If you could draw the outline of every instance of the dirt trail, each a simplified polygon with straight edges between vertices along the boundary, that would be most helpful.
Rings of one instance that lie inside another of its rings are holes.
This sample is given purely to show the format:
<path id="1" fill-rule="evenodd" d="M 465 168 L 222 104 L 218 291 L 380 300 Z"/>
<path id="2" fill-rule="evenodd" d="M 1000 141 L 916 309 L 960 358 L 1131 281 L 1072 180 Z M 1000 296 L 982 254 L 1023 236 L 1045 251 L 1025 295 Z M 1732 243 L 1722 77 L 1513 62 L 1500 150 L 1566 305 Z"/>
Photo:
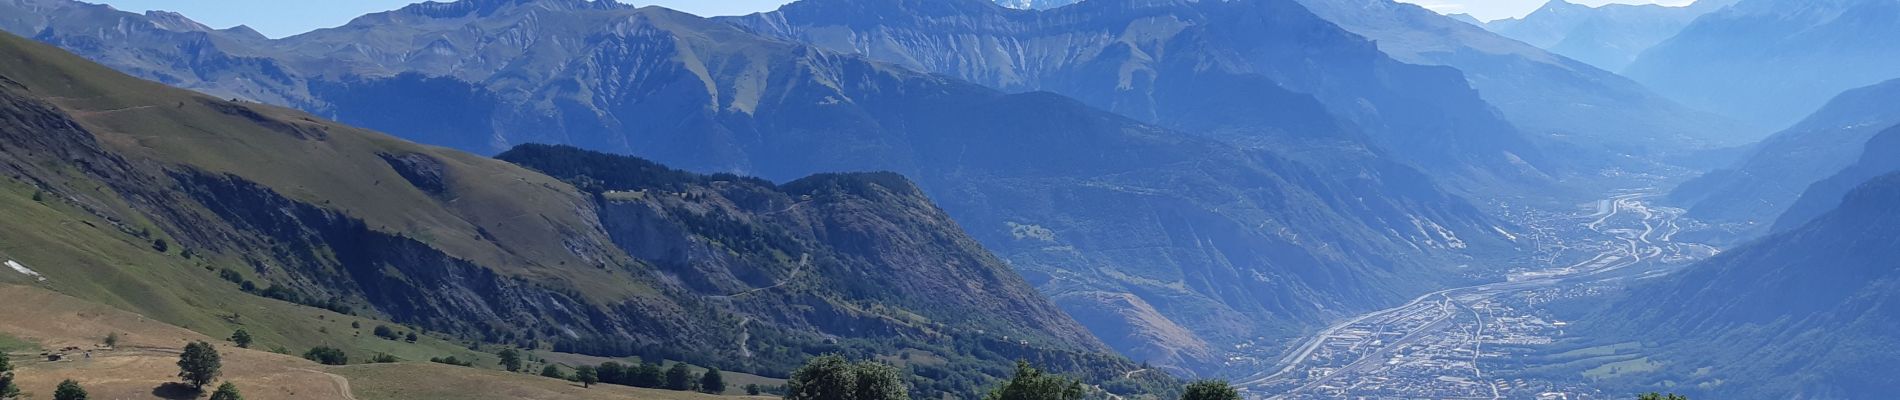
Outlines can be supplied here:
<path id="1" fill-rule="evenodd" d="M 339 375 L 327 372 L 309 369 L 299 369 L 297 370 L 321 374 L 325 375 L 330 378 L 332 382 L 336 387 L 342 399 L 347 400 L 357 400 L 354 396 L 348 379 Z"/>

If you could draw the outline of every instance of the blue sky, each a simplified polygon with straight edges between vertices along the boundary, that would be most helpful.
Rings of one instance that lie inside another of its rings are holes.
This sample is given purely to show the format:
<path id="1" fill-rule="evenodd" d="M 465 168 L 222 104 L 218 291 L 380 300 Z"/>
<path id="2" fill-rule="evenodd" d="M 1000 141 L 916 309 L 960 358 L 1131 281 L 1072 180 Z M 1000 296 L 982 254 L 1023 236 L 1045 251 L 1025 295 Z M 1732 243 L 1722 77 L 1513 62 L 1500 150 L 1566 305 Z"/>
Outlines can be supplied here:
<path id="1" fill-rule="evenodd" d="M 101 0 L 88 0 L 110 4 L 119 9 L 138 12 L 157 9 L 179 12 L 195 20 L 217 28 L 224 28 L 240 24 L 249 25 L 268 36 L 281 37 L 321 28 L 338 26 L 357 16 L 369 13 L 394 9 L 420 0 Z M 1469 13 L 1486 20 L 1522 16 L 1544 4 L 1548 0 L 1400 0 L 1426 6 L 1442 13 Z M 704 16 L 735 15 L 774 9 L 788 0 L 622 0 L 626 3 L 640 5 L 659 5 Z M 1691 0 L 1571 0 L 1584 4 L 1599 5 L 1605 3 L 1659 3 L 1679 5 Z"/>

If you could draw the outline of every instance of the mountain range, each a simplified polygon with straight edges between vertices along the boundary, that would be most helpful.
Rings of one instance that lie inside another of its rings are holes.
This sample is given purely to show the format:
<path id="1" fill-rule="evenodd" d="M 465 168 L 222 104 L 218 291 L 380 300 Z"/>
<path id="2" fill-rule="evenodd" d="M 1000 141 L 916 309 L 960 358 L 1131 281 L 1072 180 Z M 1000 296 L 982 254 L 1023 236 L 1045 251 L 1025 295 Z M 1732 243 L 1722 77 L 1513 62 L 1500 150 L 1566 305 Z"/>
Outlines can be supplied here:
<path id="1" fill-rule="evenodd" d="M 1739 0 L 1700 0 L 1684 6 L 1669 6 L 1654 4 L 1606 4 L 1594 7 L 1561 0 L 1552 0 L 1526 16 L 1492 21 L 1482 25 L 1486 28 L 1503 35 L 1609 71 L 1620 71 L 1630 64 L 1644 51 L 1674 36 L 1698 17 L 1733 4 Z"/>
<path id="2" fill-rule="evenodd" d="M 1294 153 L 1349 145 L 1380 149 L 1411 165 L 1430 166 L 1429 172 L 1452 187 L 1469 189 L 1501 181 L 1536 181 L 1561 169 L 1479 97 L 1455 69 L 1404 64 L 1386 56 L 1373 44 L 1312 14 L 1291 0 L 1253 0 L 1214 2 L 1105 0 L 1085 2 L 1045 11 L 1007 9 L 984 0 L 806 0 L 783 6 L 777 11 L 724 20 L 762 33 L 983 84 L 1007 92 L 1050 91 L 1147 123 L 1251 145 L 1291 148 Z M 1314 156 L 1333 157 L 1321 150 Z"/>
<path id="3" fill-rule="evenodd" d="M 1734 230 L 1753 236 L 1766 231 L 1810 186 L 1846 169 L 1867 152 L 1868 142 L 1877 134 L 1900 123 L 1900 111 L 1888 105 L 1900 100 L 1900 79 L 1846 92 L 1829 101 L 1827 105 L 1801 122 L 1753 146 L 1739 163 L 1709 173 L 1684 183 L 1671 193 L 1671 200 L 1690 206 L 1690 216 L 1720 224 L 1730 224 Z M 1834 182 L 1851 188 L 1860 182 Z M 1804 215 L 1813 216 L 1817 210 L 1809 208 Z"/>
<path id="4" fill-rule="evenodd" d="M 754 178 L 689 174 L 637 159 L 559 147 L 527 146 L 507 152 L 509 162 L 413 143 L 274 106 L 215 98 L 127 76 L 48 46 L 4 33 L 0 36 L 0 174 L 8 218 L 0 221 L 6 256 L 45 279 L 7 273 L 5 282 L 42 285 L 205 333 L 249 329 L 277 346 L 351 345 L 350 332 L 321 329 L 322 320 L 265 311 L 293 303 L 390 321 L 437 337 L 614 357 L 636 355 L 781 376 L 818 353 L 918 354 L 940 360 L 936 372 L 911 378 L 918 394 L 969 393 L 1022 358 L 1109 382 L 1139 367 L 1118 356 L 967 235 L 905 178 L 888 173 L 818 175 L 778 185 Z"/>
<path id="5" fill-rule="evenodd" d="M 1502 36 L 1475 25 L 1444 16 L 1417 5 L 1386 0 L 1300 0 L 1301 4 L 1326 20 L 1376 43 L 1379 49 L 1402 63 L 1450 66 L 1460 71 L 1480 96 L 1548 154 L 1564 154 L 1559 159 L 1579 171 L 1668 168 L 1704 162 L 1695 154 L 1702 150 L 1743 145 L 1770 132 L 1683 105 L 1656 93 L 1629 78 Z M 1573 182 L 1589 180 L 1590 174 L 1572 174 L 1567 180 Z"/>
<path id="6" fill-rule="evenodd" d="M 1900 36 L 1900 2 L 1885 0 L 1743 0 L 1697 19 L 1676 35 L 1646 51 L 1624 71 L 1628 76 L 1661 93 L 1686 104 L 1774 130 L 1794 124 L 1843 91 L 1900 77 L 1891 66 L 1900 63 L 1900 44 L 1887 40 L 1868 39 Z"/>
<path id="7" fill-rule="evenodd" d="M 225 31 L 174 31 L 150 16 L 55 0 L 11 0 L 38 20 L 6 26 L 140 76 L 203 91 L 276 103 L 422 142 L 482 153 L 500 152 L 521 143 L 544 142 L 638 156 L 691 171 L 746 173 L 780 183 L 820 172 L 886 170 L 907 175 L 978 241 L 1003 258 L 1113 349 L 1177 372 L 1207 372 L 1222 367 L 1234 345 L 1290 336 L 1331 318 L 1400 301 L 1444 282 L 1472 279 L 1475 272 L 1456 269 L 1490 253 L 1511 251 L 1510 227 L 1445 189 L 1359 130 L 1310 95 L 1284 90 L 1269 80 L 1240 81 L 1275 100 L 1233 104 L 1267 113 L 1253 115 L 1212 108 L 1251 127 L 1280 129 L 1248 146 L 1147 124 L 1048 92 L 1011 93 L 784 40 L 669 10 L 573 0 L 478 0 L 421 4 L 361 17 L 343 26 L 278 40 L 250 40 Z M 1424 83 L 1388 82 L 1366 86 L 1399 104 L 1414 104 L 1409 118 L 1452 105 L 1478 129 L 1449 131 L 1462 139 L 1390 136 L 1385 140 L 1421 140 L 1409 154 L 1426 158 L 1424 149 L 1479 148 L 1463 166 L 1518 165 L 1503 150 L 1524 144 L 1457 79 L 1456 70 L 1398 65 L 1347 34 L 1331 30 L 1354 67 L 1417 72 Z M 1448 84 L 1460 101 L 1438 105 L 1386 88 Z M 105 40 L 123 25 L 195 41 Z M 1228 4 L 1237 11 L 1298 9 L 1283 1 Z M 955 2 L 998 12 L 1019 12 L 980 2 Z M 1465 126 L 1450 118 L 1432 129 Z M 887 6 L 892 0 L 866 0 L 864 6 Z"/>

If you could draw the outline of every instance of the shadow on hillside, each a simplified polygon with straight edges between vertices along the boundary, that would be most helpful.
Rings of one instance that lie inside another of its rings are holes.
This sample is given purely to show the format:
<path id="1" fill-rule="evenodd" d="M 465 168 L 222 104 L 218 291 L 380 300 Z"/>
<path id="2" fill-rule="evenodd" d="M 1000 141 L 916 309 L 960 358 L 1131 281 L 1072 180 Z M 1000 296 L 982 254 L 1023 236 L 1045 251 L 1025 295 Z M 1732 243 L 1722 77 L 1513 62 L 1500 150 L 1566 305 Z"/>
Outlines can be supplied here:
<path id="1" fill-rule="evenodd" d="M 176 382 L 168 382 L 158 386 L 151 391 L 153 395 L 160 398 L 172 400 L 188 400 L 198 398 L 201 393 L 200 391 L 187 384 Z"/>

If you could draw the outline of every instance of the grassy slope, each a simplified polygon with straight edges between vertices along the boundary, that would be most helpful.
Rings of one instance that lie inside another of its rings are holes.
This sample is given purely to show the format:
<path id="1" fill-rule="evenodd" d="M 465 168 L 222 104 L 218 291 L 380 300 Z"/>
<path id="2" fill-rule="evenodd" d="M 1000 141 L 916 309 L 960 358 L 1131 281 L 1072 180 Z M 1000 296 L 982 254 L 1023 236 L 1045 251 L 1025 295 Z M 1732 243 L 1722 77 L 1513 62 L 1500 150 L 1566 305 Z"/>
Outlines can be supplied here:
<path id="1" fill-rule="evenodd" d="M 324 206 L 361 219 L 375 229 L 416 238 L 457 257 L 509 273 L 554 280 L 577 287 L 593 300 L 605 302 L 650 292 L 644 284 L 594 268 L 564 268 L 627 260 L 583 260 L 565 248 L 563 240 L 575 234 L 583 241 L 606 243 L 605 238 L 564 228 L 590 224 L 575 209 L 585 207 L 586 199 L 564 183 L 511 165 L 451 150 L 422 146 L 280 108 L 228 102 L 130 77 L 48 46 L 17 37 L 0 38 L 0 53 L 22 55 L 0 59 L 0 74 L 28 86 L 36 96 L 52 100 L 94 132 L 110 150 L 131 157 L 183 165 L 214 173 L 230 173 L 266 186 L 293 199 Z M 422 153 L 444 162 L 449 182 L 450 199 L 440 200 L 409 184 L 376 154 Z M 272 130 L 254 120 L 228 111 L 236 106 L 270 119 L 291 122 L 288 129 Z M 495 236 L 494 242 L 482 239 L 478 227 Z M 306 140 L 296 135 L 321 135 L 323 140 Z"/>
<path id="2" fill-rule="evenodd" d="M 0 336 L 9 337 L 46 349 L 79 347 L 67 361 L 47 362 L 34 350 L 15 350 L 12 354 L 27 398 L 47 398 L 58 381 L 72 378 L 82 383 L 94 398 L 146 398 L 178 395 L 179 388 L 166 384 L 175 381 L 177 353 L 185 342 L 199 340 L 216 342 L 223 359 L 224 380 L 237 384 L 249 399 L 617 399 L 629 398 L 675 400 L 719 398 L 703 394 L 609 386 L 583 389 L 567 381 L 490 370 L 417 362 L 332 367 L 319 365 L 299 358 L 256 350 L 237 348 L 195 332 L 103 305 L 35 287 L 18 285 L 0 285 L 0 302 L 15 306 L 0 308 Z M 128 332 L 117 349 L 107 349 L 97 345 L 102 332 Z M 82 355 L 85 350 L 93 351 L 90 359 Z M 345 386 L 354 395 L 346 397 Z"/>
<path id="3" fill-rule="evenodd" d="M 126 76 L 45 45 L 6 34 L 0 37 L 0 76 L 17 83 L 27 94 L 51 101 L 92 131 L 107 149 L 133 159 L 135 168 L 157 177 L 170 164 L 244 177 L 295 199 L 328 207 L 366 221 L 372 228 L 416 238 L 453 255 L 510 274 L 574 288 L 596 302 L 605 303 L 655 293 L 641 281 L 605 269 L 567 267 L 625 260 L 582 260 L 562 246 L 565 238 L 606 243 L 606 239 L 585 229 L 576 234 L 565 227 L 589 225 L 580 210 L 588 201 L 565 183 L 508 164 L 450 150 L 426 147 L 277 108 L 232 103 Z M 376 322 L 363 318 L 361 335 L 349 326 L 351 318 L 249 295 L 218 279 L 213 269 L 249 270 L 239 256 L 200 253 L 199 258 L 184 258 L 181 243 L 162 253 L 151 249 L 152 238 L 169 239 L 162 228 L 133 211 L 109 188 L 64 166 L 52 166 L 61 176 L 0 177 L 0 210 L 6 210 L 5 228 L 0 228 L 0 258 L 19 261 L 47 277 L 46 287 L 219 337 L 243 326 L 257 336 L 260 347 L 281 346 L 299 351 L 314 345 L 340 346 L 361 357 L 383 351 L 409 360 L 460 354 L 465 359 L 475 354 L 458 345 L 429 339 L 421 346 L 398 345 L 367 335 Z M 452 199 L 439 200 L 409 184 L 375 153 L 425 153 L 445 163 Z M 84 196 L 134 228 L 153 232 L 149 239 L 114 228 L 113 222 L 77 207 L 59 196 Z M 292 130 L 325 135 L 326 140 L 305 140 L 219 107 L 241 107 L 273 119 L 296 122 Z M 42 201 L 34 201 L 33 179 L 52 180 L 64 193 L 49 192 Z M 0 282 L 30 283 L 26 276 L 0 270 Z M 497 240 L 483 240 L 477 230 L 491 233 Z"/>

